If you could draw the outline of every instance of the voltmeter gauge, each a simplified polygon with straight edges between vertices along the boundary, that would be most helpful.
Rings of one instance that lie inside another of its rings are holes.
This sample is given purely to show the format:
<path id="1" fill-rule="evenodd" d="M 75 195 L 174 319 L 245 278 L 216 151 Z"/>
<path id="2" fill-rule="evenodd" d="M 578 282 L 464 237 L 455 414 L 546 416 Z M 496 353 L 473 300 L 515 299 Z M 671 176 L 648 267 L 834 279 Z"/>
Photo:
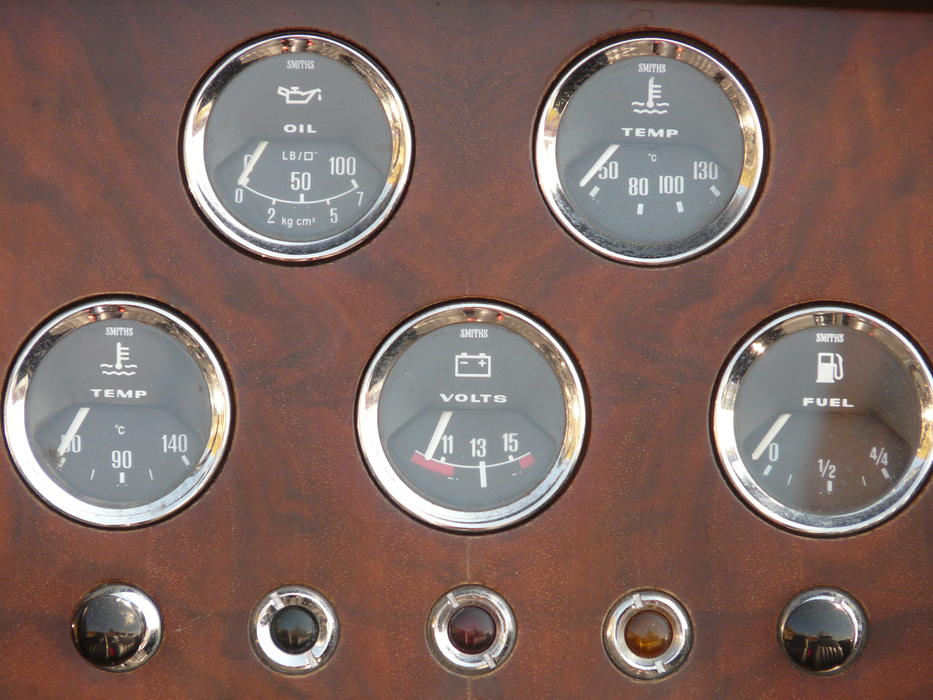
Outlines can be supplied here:
<path id="1" fill-rule="evenodd" d="M 233 242 L 258 255 L 285 261 L 310 261 L 336 255 L 364 241 L 386 220 L 400 199 L 409 174 L 412 151 L 410 121 L 399 93 L 385 72 L 359 50 L 333 38 L 312 34 L 281 34 L 249 43 L 222 60 L 203 81 L 190 105 L 184 129 L 183 157 L 188 186 L 196 204 L 217 230 Z"/>
<path id="2" fill-rule="evenodd" d="M 529 517 L 553 499 L 570 477 L 581 451 L 587 419 L 580 374 L 564 346 L 541 324 L 515 308 L 490 302 L 472 301 L 449 304 L 423 312 L 398 328 L 380 347 L 365 373 L 358 400 L 357 427 L 362 453 L 375 480 L 398 506 L 426 523 L 452 530 L 477 532 L 504 527 Z"/>
<path id="3" fill-rule="evenodd" d="M 28 485 L 53 508 L 81 522 L 108 527 L 125 527 L 145 524 L 169 515 L 191 501 L 206 487 L 224 455 L 232 421 L 229 387 L 217 357 L 203 337 L 187 322 L 163 306 L 132 299 L 108 298 L 89 302 L 59 313 L 38 330 L 21 351 L 9 375 L 5 393 L 4 431 L 15 466 Z"/>
<path id="4" fill-rule="evenodd" d="M 713 416 L 714 441 L 725 475 L 742 498 L 764 517 L 786 528 L 810 535 L 843 535 L 867 529 L 893 516 L 916 494 L 929 473 L 933 459 L 933 379 L 926 361 L 911 341 L 892 324 L 866 311 L 842 306 L 810 306 L 784 314 L 753 332 L 740 346 L 724 370 L 716 395 Z"/>
<path id="5" fill-rule="evenodd" d="M 616 261 L 652 265 L 673 263 L 695 255 L 714 245 L 735 229 L 749 209 L 760 183 L 764 157 L 763 128 L 749 93 L 732 70 L 706 50 L 685 42 L 666 37 L 635 37 L 604 45 L 580 57 L 558 80 L 545 101 L 537 125 L 535 156 L 538 181 L 546 202 L 560 223 L 583 244 Z"/>

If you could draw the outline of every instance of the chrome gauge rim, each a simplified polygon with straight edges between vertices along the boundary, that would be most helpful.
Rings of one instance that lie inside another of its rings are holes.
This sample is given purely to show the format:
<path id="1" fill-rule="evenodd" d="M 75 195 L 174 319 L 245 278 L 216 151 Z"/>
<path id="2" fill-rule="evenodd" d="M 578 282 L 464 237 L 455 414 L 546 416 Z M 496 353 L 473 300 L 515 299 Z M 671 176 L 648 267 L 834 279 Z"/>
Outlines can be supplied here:
<path id="1" fill-rule="evenodd" d="M 355 48 L 334 38 L 314 33 L 285 33 L 266 37 L 243 46 L 222 60 L 201 83 L 189 105 L 183 131 L 182 144 L 183 169 L 189 191 L 201 212 L 223 236 L 237 245 L 261 257 L 289 262 L 308 262 L 336 256 L 360 244 L 372 235 L 390 216 L 399 202 L 410 174 L 413 146 L 410 120 L 400 93 L 388 76 L 374 61 Z M 370 86 L 383 108 L 392 138 L 392 149 L 388 177 L 382 190 L 366 214 L 353 225 L 322 240 L 291 242 L 270 237 L 241 223 L 219 199 L 208 175 L 205 159 L 206 131 L 213 106 L 226 85 L 252 63 L 282 53 L 311 53 L 334 59 L 351 68 Z"/>
<path id="2" fill-rule="evenodd" d="M 419 520 L 441 528 L 464 532 L 482 532 L 507 527 L 531 516 L 553 500 L 570 478 L 581 454 L 586 426 L 586 411 L 582 381 L 573 359 L 560 341 L 536 320 L 512 307 L 485 301 L 465 301 L 428 309 L 401 325 L 378 349 L 366 370 L 362 381 L 357 404 L 357 433 L 363 456 L 373 478 L 395 504 Z M 434 330 L 470 320 L 500 325 L 527 339 L 549 363 L 559 382 L 564 400 L 566 423 L 563 441 L 556 460 L 545 477 L 532 491 L 515 501 L 494 509 L 478 511 L 457 510 L 439 505 L 419 494 L 400 477 L 383 448 L 379 427 L 379 402 L 385 380 L 400 355 L 420 338 Z"/>
<path id="3" fill-rule="evenodd" d="M 18 356 L 9 374 L 4 397 L 4 430 L 9 450 L 18 472 L 30 488 L 46 503 L 59 512 L 83 523 L 110 528 L 120 528 L 144 525 L 171 515 L 196 498 L 208 484 L 222 461 L 230 435 L 232 412 L 229 386 L 219 359 L 203 336 L 189 323 L 164 307 L 136 299 L 108 297 L 83 303 L 58 313 L 33 334 Z M 184 347 L 200 370 L 209 389 L 211 412 L 211 428 L 205 448 L 186 479 L 169 493 L 153 502 L 128 508 L 98 506 L 75 497 L 48 475 L 37 459 L 29 442 L 25 406 L 31 380 L 39 364 L 61 337 L 90 323 L 114 319 L 132 320 L 156 327 Z"/>
<path id="4" fill-rule="evenodd" d="M 535 164 L 538 183 L 547 205 L 564 228 L 581 243 L 600 254 L 617 261 L 641 265 L 662 265 L 676 263 L 696 256 L 716 245 L 736 229 L 748 212 L 759 189 L 764 165 L 764 134 L 761 121 L 749 92 L 732 70 L 709 53 L 693 45 L 667 37 L 636 37 L 613 42 L 590 51 L 568 68 L 550 91 L 541 109 L 535 136 Z M 678 243 L 676 253 L 647 256 L 640 250 L 646 246 L 635 246 L 619 240 L 615 235 L 596 226 L 578 213 L 566 194 L 557 166 L 557 137 L 562 118 L 575 93 L 588 78 L 601 69 L 616 62 L 642 56 L 660 56 L 675 59 L 691 65 L 717 84 L 735 109 L 742 135 L 744 158 L 737 187 L 726 207 L 700 230 Z"/>
<path id="5" fill-rule="evenodd" d="M 739 496 L 758 513 L 771 522 L 799 533 L 818 536 L 835 536 L 853 534 L 873 527 L 887 520 L 903 509 L 925 482 L 933 461 L 933 376 L 922 354 L 907 336 L 887 321 L 869 312 L 845 306 L 820 305 L 800 308 L 780 316 L 758 328 L 741 343 L 724 370 L 715 395 L 712 420 L 713 440 L 724 474 Z M 869 505 L 852 512 L 820 515 L 789 506 L 771 496 L 759 485 L 740 455 L 735 432 L 735 403 L 742 380 L 755 358 L 785 335 L 804 329 L 827 324 L 826 320 L 870 334 L 895 356 L 914 381 L 921 404 L 921 436 L 910 464 L 896 483 L 881 497 Z"/>

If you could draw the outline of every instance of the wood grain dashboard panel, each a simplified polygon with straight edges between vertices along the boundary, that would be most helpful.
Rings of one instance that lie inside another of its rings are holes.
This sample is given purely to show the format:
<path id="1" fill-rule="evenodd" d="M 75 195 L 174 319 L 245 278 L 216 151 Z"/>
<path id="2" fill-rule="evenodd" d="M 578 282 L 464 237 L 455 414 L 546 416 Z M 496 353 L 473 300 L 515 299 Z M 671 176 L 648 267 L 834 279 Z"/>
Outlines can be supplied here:
<path id="1" fill-rule="evenodd" d="M 929 484 L 900 516 L 860 536 L 823 540 L 791 535 L 756 517 L 727 486 L 714 457 L 708 428 L 712 391 L 725 358 L 751 327 L 786 307 L 817 300 L 857 303 L 899 323 L 928 351 L 933 347 L 930 133 L 933 20 L 929 14 L 795 7 L 639 2 L 184 2 L 4 3 L 0 6 L 0 277 L 0 365 L 7 368 L 32 330 L 57 309 L 96 294 L 132 294 L 163 301 L 193 320 L 214 341 L 231 375 L 236 407 L 232 448 L 213 485 L 191 506 L 164 523 L 116 533 L 75 524 L 37 502 L 4 453 L 0 470 L 0 695 L 6 697 L 199 696 L 456 697 L 928 697 L 933 691 L 928 652 L 933 645 L 933 494 Z M 697 37 L 741 69 L 760 100 L 770 145 L 765 182 L 756 206 L 736 235 L 697 259 L 657 270 L 613 263 L 578 245 L 552 218 L 535 183 L 531 147 L 536 111 L 557 73 L 580 52 L 606 38 L 646 27 Z M 466 296 L 507 301 L 546 321 L 565 341 L 583 369 L 592 421 L 584 457 L 568 489 L 538 517 L 502 533 L 468 537 L 433 530 L 404 515 L 381 494 L 364 468 L 354 433 L 354 398 L 365 365 L 384 336 L 404 318 L 434 303 Z M 377 58 L 395 80 L 411 112 L 416 146 L 412 177 L 400 209 L 368 244 L 336 260 L 309 266 L 274 265 L 243 254 L 213 233 L 190 204 L 180 172 L 177 147 L 184 110 L 197 81 L 221 55 L 250 37 L 290 28 L 313 29 L 347 39 Z M 602 650 L 601 623 L 614 600 L 638 586 L 669 590 L 684 603 L 695 624 L 695 646 L 683 669 L 660 683 L 639 683 L 618 672 Z M 253 658 L 247 635 L 248 615 L 263 593 L 290 581 L 311 585 L 331 599 L 343 627 L 335 656 L 322 671 L 299 679 L 276 675 Z M 145 589 L 162 608 L 164 645 L 150 663 L 127 675 L 102 673 L 77 656 L 68 633 L 72 608 L 90 587 L 113 578 Z M 446 672 L 431 658 L 425 640 L 425 618 L 439 594 L 461 583 L 486 584 L 510 601 L 518 622 L 518 645 L 505 666 L 471 681 Z M 871 624 L 865 654 L 847 671 L 830 679 L 804 675 L 784 660 L 776 642 L 777 615 L 796 592 L 819 583 L 847 589 L 863 603 Z"/>

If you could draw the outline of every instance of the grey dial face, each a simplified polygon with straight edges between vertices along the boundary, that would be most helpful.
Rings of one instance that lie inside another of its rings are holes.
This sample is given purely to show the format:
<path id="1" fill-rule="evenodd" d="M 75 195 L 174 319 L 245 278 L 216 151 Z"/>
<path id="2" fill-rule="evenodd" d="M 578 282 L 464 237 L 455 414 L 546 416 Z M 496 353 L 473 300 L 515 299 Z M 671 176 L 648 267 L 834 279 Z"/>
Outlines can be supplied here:
<path id="1" fill-rule="evenodd" d="M 158 517 L 185 503 L 203 485 L 219 459 L 229 425 L 229 400 L 219 366 L 208 347 L 168 312 L 132 302 L 87 307 L 58 318 L 28 346 L 14 375 L 21 387 L 25 383 L 25 396 L 15 400 L 15 387 L 7 387 L 7 436 L 19 468 L 28 481 L 50 504 L 79 519 L 106 525 L 134 524 Z"/>
<path id="2" fill-rule="evenodd" d="M 764 331 L 742 351 L 726 381 L 726 403 L 721 399 L 716 409 L 733 406 L 731 426 L 717 423 L 717 444 L 728 467 L 740 478 L 738 485 L 763 504 L 776 504 L 777 513 L 806 526 L 814 523 L 851 528 L 879 514 L 878 504 L 898 502 L 905 490 L 916 489 L 929 462 L 929 424 L 924 417 L 930 395 L 929 372 L 919 355 L 900 334 L 880 320 L 855 310 L 820 313 L 805 310 Z"/>
<path id="3" fill-rule="evenodd" d="M 585 242 L 608 256 L 633 262 L 658 263 L 675 261 L 705 249 L 734 227 L 750 203 L 760 170 L 760 124 L 747 94 L 727 68 L 708 55 L 678 42 L 641 39 L 624 41 L 594 53 L 573 67 L 551 94 L 539 127 L 537 162 L 540 180 L 548 202 L 564 225 Z"/>
<path id="4" fill-rule="evenodd" d="M 195 198 L 212 221 L 230 238 L 261 254 L 286 259 L 311 259 L 337 252 L 365 237 L 382 221 L 397 200 L 408 167 L 410 131 L 401 98 L 378 67 L 355 49 L 329 38 L 306 35 L 290 35 L 258 41 L 230 57 L 210 76 L 194 101 L 187 128 L 185 150 L 186 166 Z M 207 112 L 204 125 L 195 116 Z"/>
<path id="5" fill-rule="evenodd" d="M 550 485 L 567 477 L 573 465 L 567 455 L 577 453 L 582 433 L 582 393 L 576 374 L 558 362 L 564 351 L 552 340 L 511 312 L 507 317 L 495 308 L 467 305 L 456 308 L 445 307 L 431 316 L 421 318 L 381 351 L 374 362 L 379 369 L 378 394 L 371 425 L 361 421 L 362 430 L 376 429 L 372 440 L 361 439 L 365 452 L 370 444 L 378 455 L 366 454 L 372 468 L 379 461 L 395 478 L 381 479 L 378 467 L 373 471 L 392 497 L 407 507 L 410 495 L 448 515 L 455 527 L 460 516 L 466 523 L 517 516 L 542 506 L 544 497 L 552 495 Z M 385 363 L 389 356 L 394 358 L 389 368 Z"/>

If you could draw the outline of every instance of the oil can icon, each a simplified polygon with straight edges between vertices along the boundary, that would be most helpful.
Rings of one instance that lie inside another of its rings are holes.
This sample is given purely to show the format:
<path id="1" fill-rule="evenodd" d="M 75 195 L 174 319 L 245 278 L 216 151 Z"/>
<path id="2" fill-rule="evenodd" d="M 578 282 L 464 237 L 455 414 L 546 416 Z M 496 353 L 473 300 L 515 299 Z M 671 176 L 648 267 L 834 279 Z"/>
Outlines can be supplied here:
<path id="1" fill-rule="evenodd" d="M 490 378 L 492 357 L 485 353 L 470 354 L 465 352 L 455 355 L 455 377 L 466 378 Z"/>
<path id="2" fill-rule="evenodd" d="M 818 353 L 817 366 L 817 374 L 816 383 L 834 383 L 843 379 L 844 375 L 843 357 L 837 353 Z"/>

